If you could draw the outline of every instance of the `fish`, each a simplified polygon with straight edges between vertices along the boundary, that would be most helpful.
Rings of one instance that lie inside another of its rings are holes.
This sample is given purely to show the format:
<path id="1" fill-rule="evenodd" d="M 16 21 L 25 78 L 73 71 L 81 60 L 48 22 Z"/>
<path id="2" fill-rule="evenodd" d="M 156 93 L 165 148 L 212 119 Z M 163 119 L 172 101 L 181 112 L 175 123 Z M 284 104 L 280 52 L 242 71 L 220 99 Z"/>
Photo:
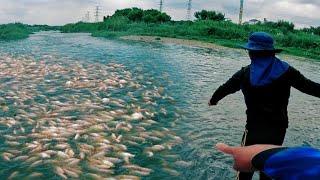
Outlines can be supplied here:
<path id="1" fill-rule="evenodd" d="M 155 145 L 151 147 L 150 146 L 150 150 L 155 151 L 153 152 L 157 152 L 162 151 L 166 149 L 163 145 Z"/>
<path id="2" fill-rule="evenodd" d="M 75 172 L 71 171 L 67 169 L 63 169 L 63 170 L 67 176 L 74 178 L 79 178 L 79 174 L 78 174 Z"/>
<path id="3" fill-rule="evenodd" d="M 43 160 L 39 160 L 34 162 L 28 167 L 34 168 L 32 167 L 36 167 L 43 163 Z"/>
<path id="4" fill-rule="evenodd" d="M 10 174 L 10 175 L 7 179 L 9 180 L 14 179 L 18 176 L 19 172 L 20 171 L 14 171 L 14 172 Z"/>
<path id="5" fill-rule="evenodd" d="M 24 161 L 28 159 L 30 157 L 28 156 L 24 155 L 26 156 L 19 156 L 13 159 L 15 161 Z"/>
<path id="6" fill-rule="evenodd" d="M 35 172 L 31 173 L 28 177 L 27 175 L 27 179 L 31 178 L 29 179 L 37 178 L 43 176 L 43 174 L 42 173 Z"/>
<path id="7" fill-rule="evenodd" d="M 55 173 L 60 176 L 60 177 L 64 179 L 68 179 L 66 175 L 65 176 L 64 171 L 61 167 L 57 166 L 56 168 L 55 166 Z"/>

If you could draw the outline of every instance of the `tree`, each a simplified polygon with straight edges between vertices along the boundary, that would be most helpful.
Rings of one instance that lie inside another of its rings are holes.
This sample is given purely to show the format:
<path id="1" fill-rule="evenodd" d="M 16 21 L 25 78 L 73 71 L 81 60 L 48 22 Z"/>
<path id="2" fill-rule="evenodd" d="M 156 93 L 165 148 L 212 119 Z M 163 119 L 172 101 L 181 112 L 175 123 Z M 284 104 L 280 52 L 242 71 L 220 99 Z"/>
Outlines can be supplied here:
<path id="1" fill-rule="evenodd" d="M 112 17 L 118 17 L 120 16 L 125 17 L 131 21 L 139 22 L 141 21 L 149 23 L 158 23 L 167 22 L 171 20 L 171 17 L 165 13 L 163 13 L 159 11 L 154 9 L 144 10 L 137 8 L 125 8 L 127 9 L 117 10 Z"/>
<path id="2" fill-rule="evenodd" d="M 276 22 L 269 21 L 264 23 L 265 25 L 275 28 L 281 29 L 283 31 L 288 31 L 292 32 L 294 29 L 294 24 L 291 22 L 286 21 L 282 20 L 280 20 Z"/>
<path id="3" fill-rule="evenodd" d="M 193 15 L 198 19 L 196 20 L 207 20 L 220 21 L 224 21 L 225 19 L 225 15 L 219 12 L 211 11 L 204 10 L 197 12 Z"/>

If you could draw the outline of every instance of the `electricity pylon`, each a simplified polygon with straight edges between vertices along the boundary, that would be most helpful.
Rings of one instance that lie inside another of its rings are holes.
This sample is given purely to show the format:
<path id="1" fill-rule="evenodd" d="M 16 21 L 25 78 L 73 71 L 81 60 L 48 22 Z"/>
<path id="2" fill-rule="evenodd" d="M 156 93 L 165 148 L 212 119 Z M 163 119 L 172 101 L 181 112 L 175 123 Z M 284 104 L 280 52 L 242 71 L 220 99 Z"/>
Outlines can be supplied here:
<path id="1" fill-rule="evenodd" d="M 239 23 L 241 26 L 242 22 L 243 12 L 243 8 L 244 0 L 240 0 L 240 6 L 239 19 Z"/>
<path id="2" fill-rule="evenodd" d="M 163 1 L 165 0 L 160 0 L 160 4 L 158 5 L 160 5 L 159 10 L 161 13 L 163 9 Z"/>
<path id="3" fill-rule="evenodd" d="M 95 13 L 95 22 L 99 22 L 100 11 L 100 9 L 101 11 L 100 6 L 96 6 Z"/>
<path id="4" fill-rule="evenodd" d="M 191 6 L 192 0 L 188 0 L 187 11 L 187 20 L 190 20 L 191 18 L 191 10 L 192 4 Z"/>

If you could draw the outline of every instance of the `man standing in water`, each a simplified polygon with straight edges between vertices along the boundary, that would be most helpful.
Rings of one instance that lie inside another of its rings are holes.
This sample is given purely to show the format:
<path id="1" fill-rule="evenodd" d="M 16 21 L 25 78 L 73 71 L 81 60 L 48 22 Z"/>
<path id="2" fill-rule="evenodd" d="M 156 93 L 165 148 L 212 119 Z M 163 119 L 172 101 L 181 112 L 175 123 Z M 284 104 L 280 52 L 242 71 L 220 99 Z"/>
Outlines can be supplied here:
<path id="1" fill-rule="evenodd" d="M 244 95 L 245 101 L 247 108 L 247 120 L 245 132 L 242 139 L 242 145 L 247 146 L 257 144 L 267 144 L 282 145 L 288 125 L 287 107 L 289 99 L 291 86 L 307 94 L 320 97 L 320 84 L 314 82 L 306 78 L 297 70 L 292 67 L 287 63 L 277 58 L 275 55 L 283 50 L 274 48 L 274 40 L 268 33 L 262 32 L 255 32 L 250 35 L 248 42 L 242 47 L 248 51 L 251 60 L 251 64 L 243 68 L 237 72 L 224 84 L 216 90 L 209 102 L 209 106 L 215 105 L 226 96 L 241 90 Z M 252 179 L 253 173 L 239 172 L 238 179 L 243 180 Z M 270 179 L 265 175 L 260 172 L 260 179 Z"/>

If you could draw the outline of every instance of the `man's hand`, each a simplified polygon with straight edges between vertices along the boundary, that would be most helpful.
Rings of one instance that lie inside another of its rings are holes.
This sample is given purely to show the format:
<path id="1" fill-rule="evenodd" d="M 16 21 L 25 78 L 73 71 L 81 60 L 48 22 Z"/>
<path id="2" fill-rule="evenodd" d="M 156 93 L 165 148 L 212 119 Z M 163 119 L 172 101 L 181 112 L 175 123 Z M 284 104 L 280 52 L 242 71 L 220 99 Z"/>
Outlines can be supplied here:
<path id="1" fill-rule="evenodd" d="M 252 160 L 254 156 L 263 151 L 274 148 L 280 147 L 281 146 L 269 145 L 256 145 L 240 147 L 232 147 L 227 145 L 223 143 L 217 143 L 216 146 L 217 149 L 222 152 L 229 155 L 233 156 L 234 160 L 234 164 L 233 168 L 238 171 L 245 172 L 253 172 L 254 170 L 251 161 Z"/>

